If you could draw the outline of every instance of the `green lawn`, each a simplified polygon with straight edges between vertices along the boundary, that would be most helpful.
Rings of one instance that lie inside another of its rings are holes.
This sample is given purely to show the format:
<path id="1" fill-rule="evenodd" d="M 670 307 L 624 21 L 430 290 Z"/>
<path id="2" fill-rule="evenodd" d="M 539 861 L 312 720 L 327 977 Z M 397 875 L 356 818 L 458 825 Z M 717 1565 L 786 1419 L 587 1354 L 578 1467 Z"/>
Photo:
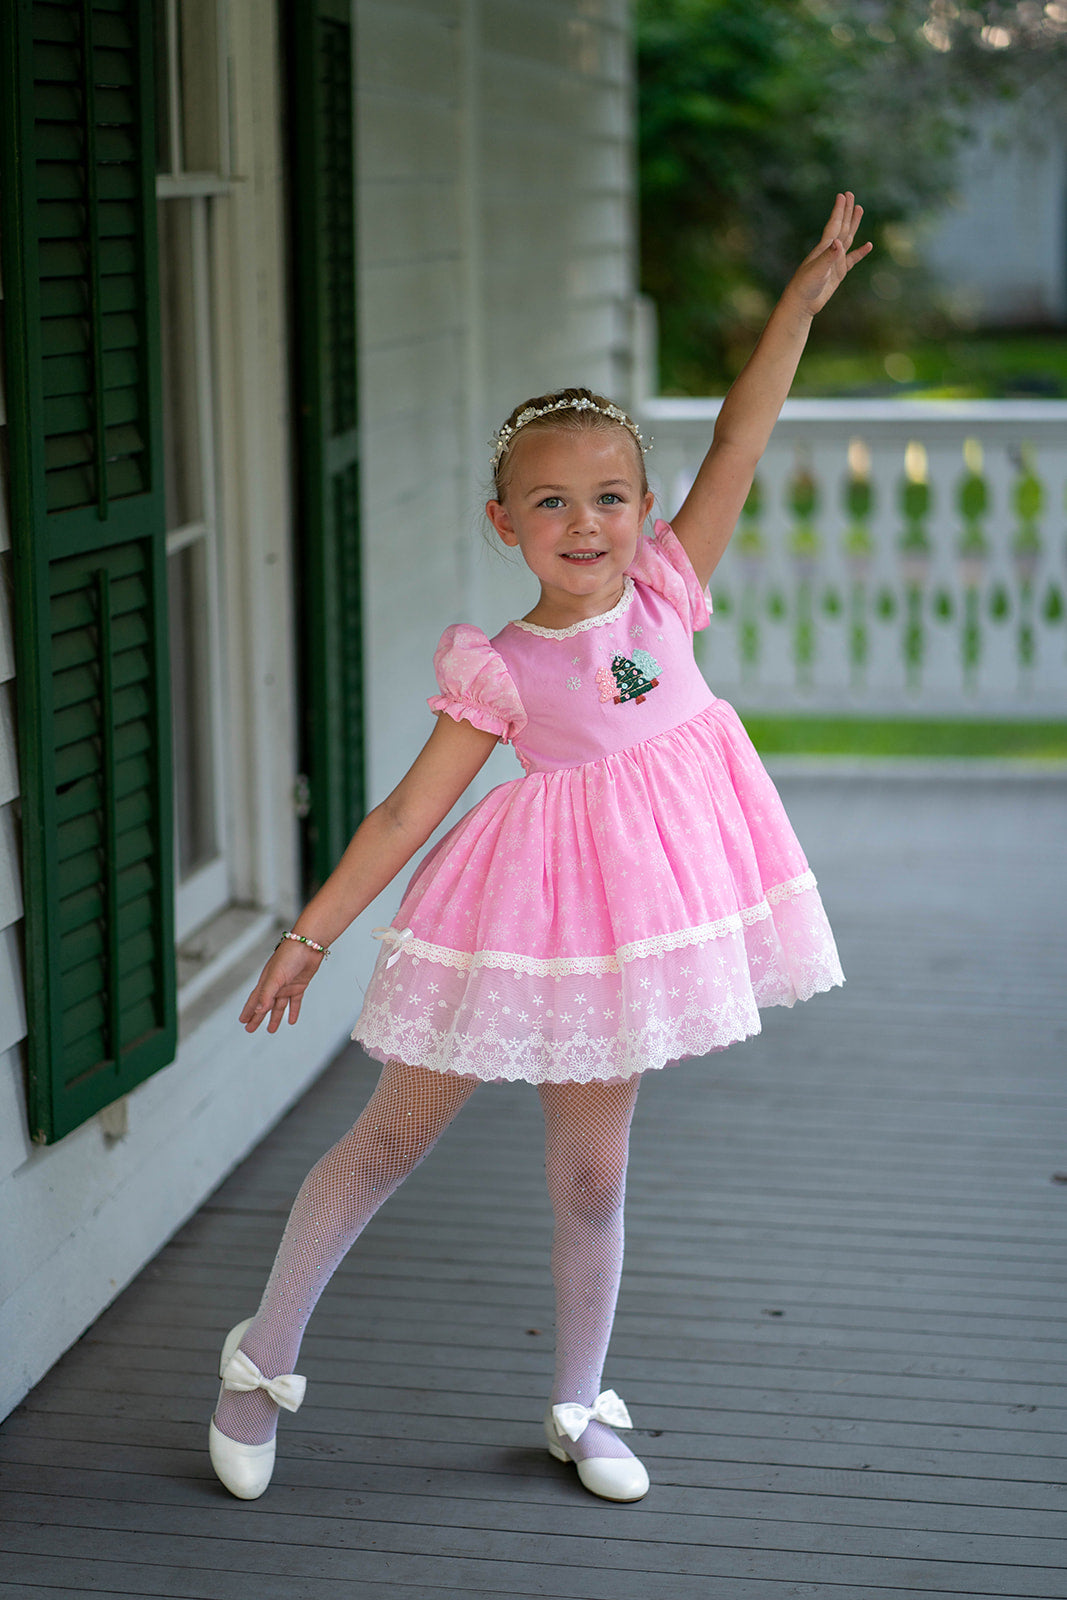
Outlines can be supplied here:
<path id="1" fill-rule="evenodd" d="M 791 393 L 796 396 L 842 397 L 868 395 L 926 398 L 1067 398 L 1067 335 L 1052 334 L 992 334 L 924 341 L 895 349 L 867 350 L 850 347 L 823 347 L 813 341 L 804 355 Z"/>
<path id="2" fill-rule="evenodd" d="M 874 719 L 845 717 L 773 716 L 754 714 L 742 717 L 757 749 L 764 755 L 822 755 L 838 757 L 879 757 L 925 759 L 994 759 L 1067 761 L 1067 722 L 938 721 L 919 719 Z"/>

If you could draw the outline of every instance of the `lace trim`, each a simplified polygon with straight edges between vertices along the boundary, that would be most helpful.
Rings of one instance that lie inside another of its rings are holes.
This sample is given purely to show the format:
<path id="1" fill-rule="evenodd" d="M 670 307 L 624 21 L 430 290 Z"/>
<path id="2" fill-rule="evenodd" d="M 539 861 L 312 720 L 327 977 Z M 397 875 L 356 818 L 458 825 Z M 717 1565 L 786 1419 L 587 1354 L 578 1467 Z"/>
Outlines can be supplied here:
<path id="1" fill-rule="evenodd" d="M 614 621 L 628 609 L 634 599 L 635 587 L 633 579 L 627 575 L 624 579 L 624 591 L 621 599 L 611 611 L 585 619 L 562 630 L 549 629 L 525 621 L 515 620 L 510 625 L 540 637 L 551 639 L 565 639 L 596 627 L 609 624 Z"/>
<path id="2" fill-rule="evenodd" d="M 416 1016 L 396 1016 L 389 1001 L 366 1004 L 352 1035 L 378 1060 L 395 1056 L 436 1071 L 476 1077 L 486 1081 L 583 1082 L 612 1080 L 663 1067 L 682 1058 L 704 1056 L 760 1031 L 759 1008 L 791 1005 L 842 984 L 843 977 L 830 931 L 816 898 L 806 948 L 780 952 L 778 960 L 760 970 L 741 970 L 710 988 L 691 988 L 678 1009 L 645 1011 L 599 1031 L 584 1007 L 585 996 L 575 996 L 575 1026 L 569 1017 L 558 1019 L 569 1026 L 558 1036 L 543 1032 L 521 1011 L 514 1014 L 505 1006 L 476 1025 L 481 1010 L 464 1016 L 461 1027 L 451 1007 L 438 1022 L 440 1001 L 427 1001 Z"/>
<path id="3" fill-rule="evenodd" d="M 767 890 L 763 901 L 710 923 L 657 935 L 620 947 L 614 955 L 538 958 L 505 951 L 486 950 L 466 952 L 440 946 L 415 938 L 405 941 L 401 952 L 412 959 L 426 959 L 459 971 L 470 972 L 485 968 L 517 972 L 544 978 L 619 973 L 626 963 L 721 938 L 772 916 L 772 907 L 816 887 L 815 875 L 810 871 Z"/>

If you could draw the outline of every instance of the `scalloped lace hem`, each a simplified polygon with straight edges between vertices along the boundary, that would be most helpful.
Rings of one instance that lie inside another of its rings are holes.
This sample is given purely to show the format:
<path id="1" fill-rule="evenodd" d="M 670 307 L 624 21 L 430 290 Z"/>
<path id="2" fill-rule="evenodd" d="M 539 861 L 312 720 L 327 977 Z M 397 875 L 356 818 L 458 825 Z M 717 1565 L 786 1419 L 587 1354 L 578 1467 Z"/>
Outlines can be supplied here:
<path id="1" fill-rule="evenodd" d="M 634 599 L 635 587 L 633 579 L 627 575 L 624 579 L 624 590 L 620 601 L 608 612 L 588 618 L 561 630 L 550 629 L 521 620 L 514 620 L 511 625 L 542 638 L 555 639 L 566 639 L 594 628 L 612 623 L 628 609 Z"/>
<path id="2" fill-rule="evenodd" d="M 541 978 L 619 973 L 625 964 L 722 938 L 773 916 L 773 907 L 817 887 L 815 875 L 809 870 L 797 877 L 768 889 L 762 901 L 712 922 L 652 936 L 621 947 L 613 955 L 540 958 L 499 950 L 460 951 L 412 937 L 394 945 L 400 953 L 416 962 L 422 958 L 465 973 L 483 968 L 514 972 Z"/>

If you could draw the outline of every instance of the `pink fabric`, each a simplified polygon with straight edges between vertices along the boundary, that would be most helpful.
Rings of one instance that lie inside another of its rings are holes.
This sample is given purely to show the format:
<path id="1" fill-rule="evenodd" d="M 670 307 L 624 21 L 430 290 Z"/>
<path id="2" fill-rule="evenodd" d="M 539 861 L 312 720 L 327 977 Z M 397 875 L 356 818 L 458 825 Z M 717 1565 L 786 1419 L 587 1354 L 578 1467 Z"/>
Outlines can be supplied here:
<path id="1" fill-rule="evenodd" d="M 654 540 L 641 540 L 635 560 L 628 571 L 639 581 L 645 583 L 671 602 L 683 623 L 691 632 L 700 631 L 708 625 L 712 610 L 711 596 L 706 589 L 702 589 L 685 552 L 669 524 L 658 519 L 654 528 Z"/>
<path id="2" fill-rule="evenodd" d="M 467 720 L 481 730 L 494 733 L 507 744 L 525 727 L 526 717 L 521 701 L 503 662 L 482 630 L 472 625 L 457 624 L 447 628 L 434 655 L 434 667 L 442 693 L 427 700 L 432 711 L 446 713 L 456 721 Z"/>
<path id="3" fill-rule="evenodd" d="M 440 709 L 457 718 L 476 712 L 506 730 L 528 775 L 494 789 L 426 856 L 408 887 L 393 926 L 413 931 L 390 968 L 382 950 L 354 1035 L 372 1055 L 474 1076 L 547 1082 L 611 1080 L 720 1048 L 759 1030 L 758 1007 L 792 1003 L 843 981 L 834 945 L 810 871 L 773 786 L 732 708 L 710 692 L 692 658 L 692 630 L 708 621 L 704 598 L 681 547 L 666 524 L 657 524 L 656 539 L 642 541 L 621 604 L 588 625 L 554 634 L 511 622 L 490 644 L 475 628 L 450 629 L 442 643 Z"/>

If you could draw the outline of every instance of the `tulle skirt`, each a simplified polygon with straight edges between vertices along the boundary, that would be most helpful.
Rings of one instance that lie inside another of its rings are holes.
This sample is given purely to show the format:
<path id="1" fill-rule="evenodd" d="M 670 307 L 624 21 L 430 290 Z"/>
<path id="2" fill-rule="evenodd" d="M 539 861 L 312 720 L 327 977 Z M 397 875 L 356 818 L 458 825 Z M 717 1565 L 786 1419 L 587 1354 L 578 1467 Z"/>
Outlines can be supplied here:
<path id="1" fill-rule="evenodd" d="M 415 873 L 383 945 L 353 1035 L 372 1056 L 488 1080 L 607 1082 L 707 1053 L 759 1032 L 759 1007 L 792 1004 L 843 982 L 839 959 L 815 883 L 776 791 L 732 707 L 720 699 L 692 720 L 660 736 L 585 765 L 530 774 L 492 790 L 431 850 Z"/>

